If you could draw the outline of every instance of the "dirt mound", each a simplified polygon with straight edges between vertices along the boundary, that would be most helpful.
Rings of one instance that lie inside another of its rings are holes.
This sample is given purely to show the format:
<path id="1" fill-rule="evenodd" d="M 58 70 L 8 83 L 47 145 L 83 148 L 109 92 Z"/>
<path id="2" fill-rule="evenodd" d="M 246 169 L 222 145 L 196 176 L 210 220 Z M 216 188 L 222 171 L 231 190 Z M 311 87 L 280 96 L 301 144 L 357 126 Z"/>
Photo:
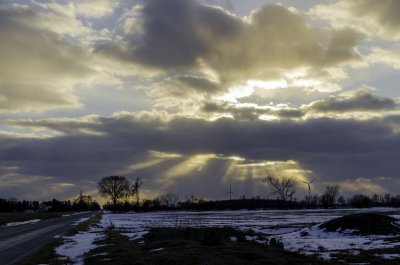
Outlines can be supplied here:
<path id="1" fill-rule="evenodd" d="M 321 228 L 331 232 L 349 230 L 355 230 L 351 234 L 360 235 L 383 235 L 396 234 L 400 232 L 400 227 L 395 223 L 396 219 L 387 215 L 379 213 L 356 213 L 358 214 L 353 214 L 334 219 L 324 223 L 319 226 Z"/>

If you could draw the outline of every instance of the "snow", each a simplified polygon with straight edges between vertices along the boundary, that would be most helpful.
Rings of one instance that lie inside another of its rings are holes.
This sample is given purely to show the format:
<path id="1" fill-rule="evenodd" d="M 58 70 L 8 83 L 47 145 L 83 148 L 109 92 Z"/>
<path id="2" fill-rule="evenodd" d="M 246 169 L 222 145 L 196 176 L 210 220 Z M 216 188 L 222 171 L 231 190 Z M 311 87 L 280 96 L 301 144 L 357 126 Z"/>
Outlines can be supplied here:
<path id="1" fill-rule="evenodd" d="M 105 226 L 110 225 L 123 230 L 131 230 L 136 227 L 139 231 L 153 227 L 222 227 L 227 226 L 246 229 L 251 228 L 263 229 L 281 227 L 279 228 L 296 227 L 303 227 L 308 224 L 313 224 L 323 222 L 344 214 L 338 212 L 333 215 L 325 211 L 315 210 L 310 211 L 220 211 L 198 212 L 159 212 L 139 213 L 117 214 L 105 214 L 102 221 Z"/>
<path id="2" fill-rule="evenodd" d="M 110 254 L 108 253 L 103 252 L 105 253 L 101 253 L 93 255 L 93 257 L 98 256 L 107 256 Z"/>
<path id="3" fill-rule="evenodd" d="M 255 241 L 257 238 L 257 236 L 250 236 L 246 235 L 245 238 L 245 240 L 250 241 Z"/>
<path id="4" fill-rule="evenodd" d="M 131 239 L 129 240 L 135 240 L 143 238 L 144 235 L 148 233 L 148 231 L 136 231 L 137 232 L 120 233 L 127 236 Z"/>
<path id="5" fill-rule="evenodd" d="M 12 222 L 5 224 L 6 227 L 17 226 L 19 225 L 30 224 L 36 223 L 42 220 L 40 219 L 31 219 L 33 220 L 29 220 L 21 222 Z"/>
<path id="6" fill-rule="evenodd" d="M 381 254 L 377 255 L 374 255 L 380 257 L 384 259 L 390 259 L 388 260 L 394 259 L 398 259 L 400 258 L 400 254 Z"/>
<path id="7" fill-rule="evenodd" d="M 103 228 L 91 228 L 89 231 L 81 232 L 73 236 L 63 237 L 64 241 L 64 244 L 60 246 L 55 249 L 57 255 L 61 256 L 60 259 L 64 259 L 68 258 L 72 261 L 74 265 L 83 265 L 84 263 L 83 259 L 83 255 L 91 250 L 96 248 L 98 246 L 94 242 L 103 238 L 104 238 L 103 232 Z"/>
<path id="8" fill-rule="evenodd" d="M 89 217 L 85 217 L 80 219 L 73 223 L 75 224 L 72 225 L 77 225 L 84 222 L 89 220 L 91 218 Z"/>
<path id="9" fill-rule="evenodd" d="M 231 236 L 229 237 L 230 241 L 235 242 L 237 242 L 237 237 L 233 236 Z"/>
<path id="10" fill-rule="evenodd" d="M 398 209 L 385 208 L 361 209 L 297 210 L 273 210 L 251 211 L 246 210 L 236 211 L 212 211 L 204 212 L 174 211 L 118 214 L 104 213 L 99 224 L 100 228 L 92 229 L 88 232 L 83 232 L 68 238 L 66 244 L 56 250 L 59 255 L 70 258 L 76 264 L 83 264 L 82 255 L 97 246 L 93 242 L 103 237 L 106 229 L 111 227 L 132 240 L 137 240 L 144 245 L 143 237 L 152 227 L 220 227 L 229 226 L 245 232 L 251 230 L 258 234 L 254 236 L 246 236 L 246 240 L 250 240 L 266 245 L 272 237 L 283 243 L 285 250 L 297 252 L 308 255 L 318 255 L 322 258 L 330 260 L 335 253 L 346 253 L 352 255 L 359 255 L 359 250 L 380 249 L 389 249 L 400 245 L 400 241 L 385 241 L 392 236 L 361 236 L 353 235 L 350 230 L 344 231 L 328 232 L 318 228 L 319 224 L 344 215 L 360 212 L 387 211 L 393 212 L 392 216 L 400 222 L 400 216 Z M 382 258 L 398 258 L 393 254 L 382 254 Z M 238 238 L 231 236 L 230 239 L 233 243 Z"/>
<path id="11" fill-rule="evenodd" d="M 377 235 L 365 236 L 361 236 L 353 235 L 350 230 L 339 232 L 328 232 L 319 228 L 317 224 L 314 226 L 308 227 L 295 232 L 275 236 L 279 241 L 283 242 L 286 250 L 297 252 L 308 255 L 314 254 L 326 259 L 330 259 L 332 254 L 343 252 L 350 253 L 357 256 L 359 250 L 383 249 L 392 248 L 396 246 L 400 246 L 400 242 L 394 242 L 390 243 L 385 240 L 395 237 L 391 236 L 381 236 Z"/>
<path id="12" fill-rule="evenodd" d="M 164 248 L 159 248 L 150 250 L 152 252 L 158 252 L 164 250 Z"/>
<path id="13" fill-rule="evenodd" d="M 115 214 L 108 213 L 104 214 L 101 223 L 103 227 L 113 226 L 122 232 L 132 236 L 147 231 L 153 227 L 222 227 L 227 226 L 236 228 L 244 231 L 251 229 L 257 232 L 268 235 L 276 235 L 294 232 L 311 225 L 319 224 L 344 215 L 357 212 L 374 211 L 394 211 L 390 208 L 377 208 L 375 209 L 333 209 L 323 210 L 319 209 L 315 210 L 277 210 L 249 211 L 245 210 L 237 211 L 217 211 L 197 212 L 183 211 L 135 213 Z"/>
<path id="14" fill-rule="evenodd" d="M 91 211 L 86 211 L 82 212 L 75 212 L 61 215 L 64 217 L 70 216 L 77 215 L 85 213 L 89 213 Z"/>

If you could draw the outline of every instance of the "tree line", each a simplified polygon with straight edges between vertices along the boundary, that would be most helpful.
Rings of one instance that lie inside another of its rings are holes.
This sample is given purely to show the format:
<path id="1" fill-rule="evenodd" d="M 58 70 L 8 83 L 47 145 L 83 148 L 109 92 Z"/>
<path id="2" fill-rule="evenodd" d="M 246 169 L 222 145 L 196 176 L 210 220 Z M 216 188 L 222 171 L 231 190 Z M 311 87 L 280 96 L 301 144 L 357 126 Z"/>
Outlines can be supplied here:
<path id="1" fill-rule="evenodd" d="M 196 210 L 249 209 L 276 208 L 294 209 L 307 208 L 358 207 L 400 207 L 400 195 L 394 196 L 389 194 L 381 195 L 375 194 L 370 197 L 363 194 L 355 194 L 347 198 L 339 194 L 341 189 L 340 185 L 328 185 L 322 194 L 312 194 L 309 185 L 309 194 L 302 200 L 297 200 L 295 196 L 299 184 L 296 179 L 289 177 L 281 177 L 269 176 L 263 179 L 270 189 L 272 196 L 277 196 L 273 199 L 268 199 L 259 197 L 247 198 L 244 195 L 238 199 L 217 201 L 207 200 L 193 196 L 187 196 L 182 200 L 179 199 L 179 194 L 168 192 L 160 195 L 152 199 L 146 199 L 140 200 L 140 190 L 143 184 L 142 180 L 138 178 L 133 182 L 122 176 L 110 176 L 102 179 L 98 184 L 98 188 L 101 195 L 110 200 L 103 207 L 104 209 L 116 212 L 133 211 L 145 211 L 175 209 Z"/>
<path id="2" fill-rule="evenodd" d="M 3 199 L 5 198 L 0 198 L 0 212 L 21 212 L 32 211 L 36 212 L 40 211 L 61 212 L 91 211 L 98 210 L 102 207 L 89 195 L 85 195 L 81 192 L 79 196 L 71 201 L 72 200 L 59 200 L 55 199 L 48 201 L 44 201 L 40 202 L 35 200 L 31 201 L 27 200 L 23 200 L 21 201 L 15 198 Z"/>

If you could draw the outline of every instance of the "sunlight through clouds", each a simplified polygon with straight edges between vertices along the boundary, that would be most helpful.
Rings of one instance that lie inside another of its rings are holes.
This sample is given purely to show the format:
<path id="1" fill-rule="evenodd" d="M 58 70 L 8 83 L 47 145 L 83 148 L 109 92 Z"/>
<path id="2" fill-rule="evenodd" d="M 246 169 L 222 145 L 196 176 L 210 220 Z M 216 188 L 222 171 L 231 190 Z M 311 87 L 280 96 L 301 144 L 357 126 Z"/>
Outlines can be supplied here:
<path id="1" fill-rule="evenodd" d="M 375 183 L 370 179 L 364 178 L 358 178 L 354 180 L 347 180 L 343 182 L 340 184 L 343 188 L 344 189 L 349 191 L 353 193 L 361 193 L 366 192 L 369 194 L 382 194 L 387 192 L 385 188 L 381 187 L 379 184 Z"/>
<path id="2" fill-rule="evenodd" d="M 288 176 L 296 178 L 299 181 L 306 181 L 309 177 L 311 171 L 301 168 L 300 165 L 295 161 L 256 161 L 253 163 L 246 163 L 235 165 L 240 170 L 243 168 L 250 168 L 252 171 L 252 175 L 245 177 L 262 178 L 271 175 L 279 177 Z"/>
<path id="3" fill-rule="evenodd" d="M 1 194 L 24 196 L 39 194 L 45 200 L 49 196 L 71 197 L 82 187 L 90 191 L 96 190 L 98 180 L 107 175 L 121 174 L 131 178 L 142 177 L 148 196 L 169 191 L 220 199 L 230 184 L 248 197 L 266 193 L 261 179 L 267 175 L 288 176 L 304 181 L 317 174 L 321 181 L 314 188 L 321 193 L 324 184 L 340 183 L 346 192 L 392 192 L 399 190 L 400 110 L 399 71 L 400 0 L 323 0 L 319 1 L 269 0 L 246 1 L 236 0 L 116 0 L 50 0 L 0 0 L 0 130 L 0 179 L 8 189 L 0 187 Z M 39 187 L 49 190 L 46 194 Z"/>
<path id="4" fill-rule="evenodd" d="M 181 163 L 176 165 L 166 171 L 165 175 L 166 179 L 173 179 L 181 177 L 187 177 L 191 173 L 194 171 L 201 171 L 206 166 L 208 161 L 213 158 L 218 157 L 214 154 L 198 154 L 200 155 L 195 155 L 190 157 Z"/>

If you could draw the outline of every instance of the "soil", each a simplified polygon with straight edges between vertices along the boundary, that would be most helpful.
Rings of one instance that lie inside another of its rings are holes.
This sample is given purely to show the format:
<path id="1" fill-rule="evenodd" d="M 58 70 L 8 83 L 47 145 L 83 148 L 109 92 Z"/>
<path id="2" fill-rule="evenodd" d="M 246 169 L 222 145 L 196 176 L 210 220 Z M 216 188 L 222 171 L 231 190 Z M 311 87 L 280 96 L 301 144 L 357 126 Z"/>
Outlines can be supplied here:
<path id="1" fill-rule="evenodd" d="M 400 226 L 395 224 L 396 219 L 387 215 L 380 213 L 358 213 L 345 216 L 331 220 L 320 225 L 319 227 L 327 231 L 331 232 L 349 230 L 357 230 L 351 233 L 357 235 L 387 235 L 396 234 L 400 233 Z"/>

